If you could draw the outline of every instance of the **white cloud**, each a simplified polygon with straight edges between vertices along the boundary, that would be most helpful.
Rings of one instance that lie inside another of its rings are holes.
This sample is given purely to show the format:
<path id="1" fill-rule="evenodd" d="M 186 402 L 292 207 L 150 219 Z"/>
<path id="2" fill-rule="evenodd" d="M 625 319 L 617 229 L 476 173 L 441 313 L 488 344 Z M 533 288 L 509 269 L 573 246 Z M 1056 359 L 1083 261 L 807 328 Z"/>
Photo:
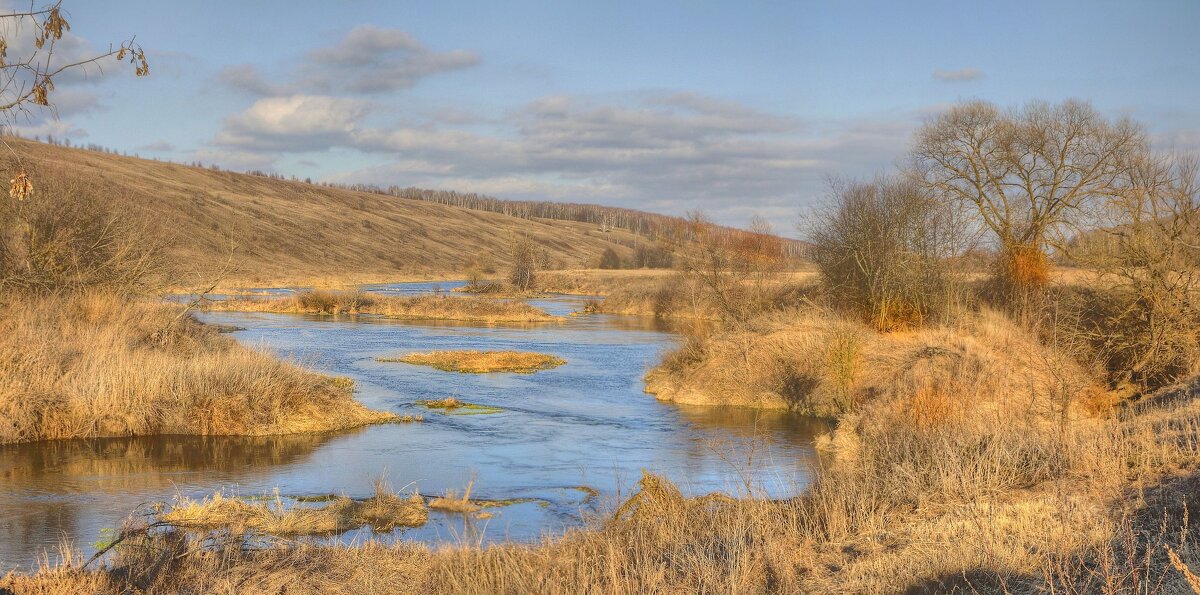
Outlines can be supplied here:
<path id="1" fill-rule="evenodd" d="M 270 82 L 254 65 L 246 64 L 227 67 L 218 74 L 217 81 L 231 88 L 260 96 L 281 96 L 308 93 L 347 95 L 380 93 L 410 88 L 423 78 L 440 73 L 467 68 L 480 63 L 479 55 L 469 50 L 434 51 L 426 47 L 410 34 L 401 30 L 363 25 L 352 29 L 338 43 L 309 51 L 301 62 L 301 66 L 281 83 Z"/>
<path id="2" fill-rule="evenodd" d="M 325 96 L 294 95 L 285 97 L 272 97 L 260 99 L 244 112 L 227 118 L 221 131 L 215 139 L 215 144 L 249 149 L 295 151 L 310 149 L 321 149 L 344 144 L 357 127 L 359 122 L 369 111 L 369 103 L 363 100 Z"/>
<path id="3" fill-rule="evenodd" d="M 228 118 L 216 141 L 223 146 L 273 159 L 283 154 L 334 149 L 358 150 L 389 162 L 332 176 L 337 181 L 408 185 L 484 193 L 511 198 L 588 201 L 679 213 L 700 207 L 737 224 L 754 212 L 795 214 L 774 222 L 781 229 L 792 229 L 801 205 L 817 201 L 824 192 L 826 175 L 869 176 L 891 165 L 902 153 L 926 110 L 884 114 L 874 118 L 828 123 L 803 122 L 791 115 L 765 112 L 745 105 L 691 93 L 633 95 L 619 102 L 600 102 L 584 97 L 550 96 L 527 103 L 504 120 L 464 130 L 437 119 L 396 127 L 375 125 L 372 104 L 361 100 L 324 96 L 301 95 L 262 99 L 242 113 Z"/>
<path id="4" fill-rule="evenodd" d="M 253 95 L 268 96 L 286 94 L 286 89 L 268 82 L 256 66 L 248 64 L 243 64 L 225 67 L 217 74 L 217 82 L 236 90 L 247 92 Z"/>

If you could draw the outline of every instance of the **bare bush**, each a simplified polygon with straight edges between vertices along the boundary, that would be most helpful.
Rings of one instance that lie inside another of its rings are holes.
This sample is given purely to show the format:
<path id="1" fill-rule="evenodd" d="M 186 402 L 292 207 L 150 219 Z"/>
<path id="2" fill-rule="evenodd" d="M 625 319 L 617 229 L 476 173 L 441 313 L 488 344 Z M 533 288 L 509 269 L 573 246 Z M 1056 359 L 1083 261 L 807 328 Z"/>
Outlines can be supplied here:
<path id="1" fill-rule="evenodd" d="M 770 307 L 770 282 L 783 265 L 785 256 L 781 239 L 771 233 L 770 227 L 764 220 L 756 219 L 750 232 L 738 232 L 717 226 L 702 213 L 696 212 L 689 215 L 686 221 L 674 231 L 675 261 L 686 276 L 699 281 L 724 321 L 734 324 L 743 324 L 756 314 Z"/>
<path id="2" fill-rule="evenodd" d="M 514 240 L 511 249 L 511 266 L 509 278 L 511 284 L 517 291 L 530 291 L 535 288 L 536 278 L 536 246 L 528 237 L 520 236 Z"/>
<path id="3" fill-rule="evenodd" d="M 21 201 L 0 201 L 0 290 L 18 290 L 35 293 L 79 290 L 85 288 L 104 288 L 124 294 L 140 293 L 158 288 L 163 280 L 165 239 L 151 228 L 148 223 L 94 196 L 82 181 L 56 176 L 39 177 L 40 186 L 36 197 Z"/>
<path id="4" fill-rule="evenodd" d="M 952 285 L 942 260 L 960 250 L 962 237 L 955 212 L 948 204 L 928 195 L 915 183 L 899 179 L 880 178 L 870 183 L 835 183 L 832 188 L 832 202 L 815 216 L 809 230 L 812 257 L 833 299 L 879 330 L 895 330 L 921 326 L 951 299 Z"/>
<path id="5" fill-rule="evenodd" d="M 621 268 L 621 260 L 619 255 L 610 247 L 604 250 L 599 259 L 598 264 L 598 268 L 603 269 L 617 269 Z"/>
<path id="6" fill-rule="evenodd" d="M 1200 161 L 1193 157 L 1171 158 L 1144 156 L 1128 166 L 1112 199 L 1106 204 L 1100 228 L 1078 238 L 1070 247 L 1071 259 L 1094 270 L 1098 274 L 1086 290 L 1068 296 L 1069 331 L 1085 339 L 1105 365 L 1113 384 L 1131 383 L 1143 389 L 1165 385 L 1197 373 L 1200 362 L 1200 339 L 1195 331 L 1200 325 L 1200 275 Z"/>

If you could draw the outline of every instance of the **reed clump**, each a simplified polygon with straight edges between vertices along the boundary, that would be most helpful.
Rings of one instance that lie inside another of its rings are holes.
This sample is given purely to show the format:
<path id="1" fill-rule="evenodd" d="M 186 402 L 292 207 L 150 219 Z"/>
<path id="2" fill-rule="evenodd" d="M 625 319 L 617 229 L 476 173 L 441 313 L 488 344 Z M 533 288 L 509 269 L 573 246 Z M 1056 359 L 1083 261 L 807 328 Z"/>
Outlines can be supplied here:
<path id="1" fill-rule="evenodd" d="M 161 521 L 177 527 L 189 529 L 222 529 L 239 533 L 250 532 L 279 536 L 315 535 L 334 534 L 366 526 L 376 531 L 386 532 L 402 527 L 419 527 L 427 522 L 428 514 L 423 498 L 415 492 L 407 497 L 396 494 L 385 482 L 376 482 L 375 494 L 359 501 L 342 495 L 315 505 L 288 504 L 277 494 L 268 501 L 243 499 L 217 494 L 199 501 L 183 498 L 157 518 Z"/>
<path id="2" fill-rule="evenodd" d="M 461 351 L 436 351 L 424 353 L 414 353 L 396 358 L 377 358 L 382 362 L 399 362 L 432 367 L 444 371 L 475 374 L 505 372 L 530 374 L 538 371 L 551 369 L 565 364 L 566 360 L 552 355 L 528 352 L 463 350 Z"/>
<path id="3" fill-rule="evenodd" d="M 497 323 L 512 322 L 551 322 L 561 320 L 537 308 L 520 302 L 468 297 L 434 295 L 410 297 L 383 296 L 361 291 L 340 291 L 313 290 L 300 292 L 292 296 L 266 299 L 235 298 L 208 302 L 205 307 L 214 311 L 237 311 L 333 315 L 348 314 L 369 314 L 401 319 L 442 320 Z"/>
<path id="4" fill-rule="evenodd" d="M 444 496 L 432 499 L 428 504 L 431 509 L 465 514 L 479 511 L 482 506 L 470 500 L 470 496 L 474 482 L 472 481 L 468 483 L 460 497 L 455 490 L 447 490 Z"/>

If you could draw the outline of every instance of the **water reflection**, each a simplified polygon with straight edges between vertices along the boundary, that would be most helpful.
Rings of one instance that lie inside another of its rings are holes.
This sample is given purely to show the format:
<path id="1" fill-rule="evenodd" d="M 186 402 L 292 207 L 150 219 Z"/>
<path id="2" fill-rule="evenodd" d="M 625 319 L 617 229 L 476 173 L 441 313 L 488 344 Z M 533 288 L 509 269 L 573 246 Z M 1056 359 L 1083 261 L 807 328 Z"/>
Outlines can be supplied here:
<path id="1" fill-rule="evenodd" d="M 0 482 L 5 488 L 0 494 L 0 571 L 29 563 L 36 554 L 54 548 L 63 536 L 86 542 L 97 538 L 103 528 L 116 528 L 131 511 L 148 501 L 161 500 L 175 493 L 211 492 L 210 485 L 234 485 L 260 477 L 274 469 L 300 462 L 330 440 L 345 439 L 353 433 L 336 436 L 328 434 L 273 437 L 203 437 L 173 436 L 51 441 L 28 444 L 0 446 Z"/>

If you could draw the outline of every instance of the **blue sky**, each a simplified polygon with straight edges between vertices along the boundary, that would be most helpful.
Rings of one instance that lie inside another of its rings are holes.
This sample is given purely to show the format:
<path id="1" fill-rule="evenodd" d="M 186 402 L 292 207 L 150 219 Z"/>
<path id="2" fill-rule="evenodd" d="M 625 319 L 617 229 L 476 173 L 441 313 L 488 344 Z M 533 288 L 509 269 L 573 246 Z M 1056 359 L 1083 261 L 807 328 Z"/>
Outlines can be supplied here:
<path id="1" fill-rule="evenodd" d="M 1085 99 L 1110 116 L 1130 115 L 1145 123 L 1158 148 L 1200 150 L 1200 34 L 1200 0 L 1009 2 L 624 2 L 308 2 L 67 2 L 76 52 L 136 35 L 151 60 L 152 76 L 135 80 L 130 69 L 115 65 L 57 88 L 58 118 L 40 114 L 18 123 L 25 134 L 53 134 L 172 161 L 214 162 L 236 170 L 255 168 L 316 179 L 476 191 L 503 197 L 595 202 L 677 214 L 700 208 L 724 223 L 740 225 L 757 213 L 790 233 L 806 207 L 821 200 L 828 176 L 871 176 L 901 160 L 915 126 L 955 101 L 982 98 L 1007 107 L 1031 100 Z"/>

